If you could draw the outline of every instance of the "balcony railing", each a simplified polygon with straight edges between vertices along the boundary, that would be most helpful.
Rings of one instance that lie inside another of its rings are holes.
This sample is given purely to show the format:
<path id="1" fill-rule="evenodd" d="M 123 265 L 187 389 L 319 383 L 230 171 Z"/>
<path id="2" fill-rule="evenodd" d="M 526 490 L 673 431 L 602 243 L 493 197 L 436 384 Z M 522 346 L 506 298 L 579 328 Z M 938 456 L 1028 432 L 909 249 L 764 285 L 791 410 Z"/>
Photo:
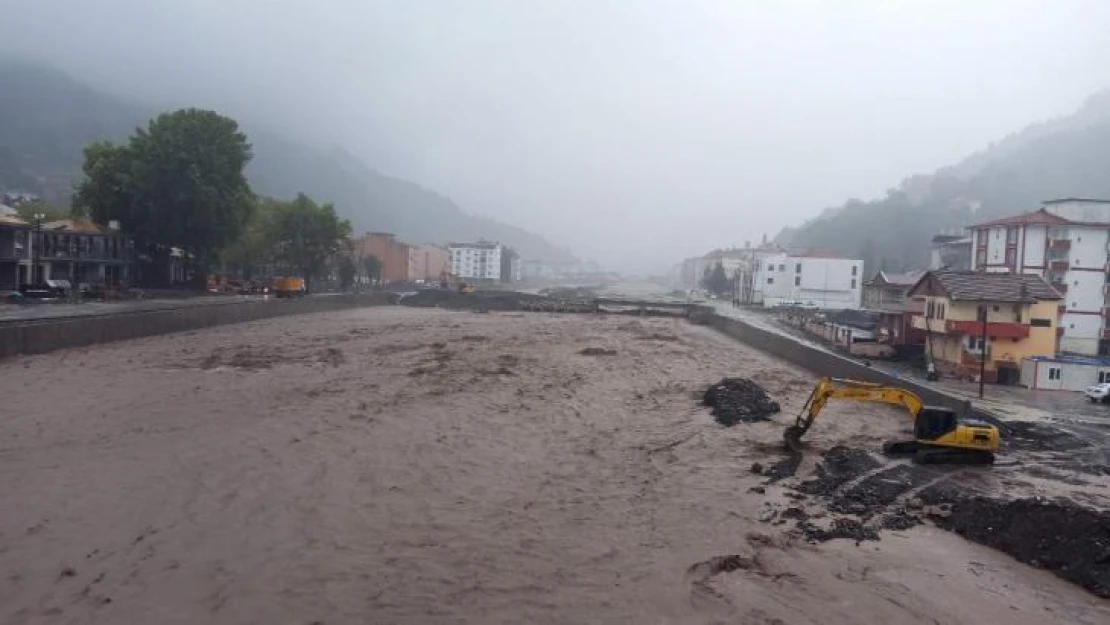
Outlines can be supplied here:
<path id="1" fill-rule="evenodd" d="M 1023 339 L 1028 338 L 1030 330 L 1028 325 L 1015 322 L 987 322 L 986 335 L 992 338 L 1015 339 Z M 945 332 L 949 334 L 978 336 L 983 334 L 983 324 L 978 321 L 965 321 L 947 320 L 945 324 Z"/>

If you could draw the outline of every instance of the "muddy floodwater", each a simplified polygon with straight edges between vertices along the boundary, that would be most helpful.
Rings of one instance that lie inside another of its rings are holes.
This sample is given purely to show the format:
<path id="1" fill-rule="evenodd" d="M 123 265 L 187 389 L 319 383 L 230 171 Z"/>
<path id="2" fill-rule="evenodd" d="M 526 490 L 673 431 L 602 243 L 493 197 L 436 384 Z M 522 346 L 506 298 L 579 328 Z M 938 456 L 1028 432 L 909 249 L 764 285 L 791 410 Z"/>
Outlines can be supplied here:
<path id="1" fill-rule="evenodd" d="M 986 493 L 1069 498 L 1097 510 L 1107 507 L 1106 478 L 1060 465 L 1028 471 L 1036 446 L 995 467 L 929 469 L 928 475 L 874 457 L 884 440 L 908 434 L 908 416 L 885 406 L 831 404 L 807 436 L 806 454 L 780 476 L 781 435 L 815 383 L 811 376 L 704 328 L 662 318 L 462 312 L 390 307 L 276 319 L 0 362 L 0 623 L 205 623 L 224 624 L 471 623 L 1018 624 L 1110 622 L 1108 601 L 1055 573 L 1017 561 L 942 507 L 946 488 L 972 487 Z M 756 380 L 783 409 L 769 420 L 722 427 L 700 403 L 705 389 L 727 375 Z M 1029 514 L 1023 505 L 986 507 L 984 514 Z"/>

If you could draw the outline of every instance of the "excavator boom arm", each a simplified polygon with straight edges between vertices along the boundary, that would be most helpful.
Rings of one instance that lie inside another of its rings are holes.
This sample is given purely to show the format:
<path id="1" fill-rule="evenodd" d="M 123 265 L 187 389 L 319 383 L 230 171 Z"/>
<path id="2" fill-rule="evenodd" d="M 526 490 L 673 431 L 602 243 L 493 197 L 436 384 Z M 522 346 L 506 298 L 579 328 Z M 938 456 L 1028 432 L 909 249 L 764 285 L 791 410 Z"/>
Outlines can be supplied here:
<path id="1" fill-rule="evenodd" d="M 912 392 L 904 389 L 867 382 L 836 378 L 822 378 L 815 387 L 793 426 L 787 430 L 786 439 L 789 446 L 794 447 L 800 446 L 800 439 L 810 427 L 830 399 L 842 399 L 889 404 L 906 408 L 912 417 L 916 417 L 921 411 L 924 405 L 920 398 Z"/>

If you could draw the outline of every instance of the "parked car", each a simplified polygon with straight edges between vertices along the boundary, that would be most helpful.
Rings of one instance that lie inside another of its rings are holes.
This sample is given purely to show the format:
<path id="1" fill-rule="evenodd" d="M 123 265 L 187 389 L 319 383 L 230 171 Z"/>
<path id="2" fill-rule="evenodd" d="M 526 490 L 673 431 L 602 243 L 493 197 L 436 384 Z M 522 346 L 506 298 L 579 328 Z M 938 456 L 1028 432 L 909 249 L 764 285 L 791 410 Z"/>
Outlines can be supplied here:
<path id="1" fill-rule="evenodd" d="M 1100 402 L 1103 403 L 1110 403 L 1110 382 L 1106 383 L 1101 383 L 1087 388 L 1083 393 L 1094 403 Z"/>

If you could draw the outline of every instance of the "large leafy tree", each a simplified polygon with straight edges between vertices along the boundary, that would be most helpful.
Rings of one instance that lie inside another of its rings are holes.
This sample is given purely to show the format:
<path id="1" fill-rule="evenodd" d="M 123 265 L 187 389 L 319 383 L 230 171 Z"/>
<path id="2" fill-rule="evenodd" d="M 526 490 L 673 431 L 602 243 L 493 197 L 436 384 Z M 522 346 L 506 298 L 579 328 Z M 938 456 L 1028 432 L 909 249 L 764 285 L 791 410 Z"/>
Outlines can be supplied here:
<path id="1" fill-rule="evenodd" d="M 243 172 L 252 157 L 251 146 L 235 121 L 211 111 L 196 109 L 184 109 L 160 115 L 141 128 L 124 144 L 105 142 L 94 143 L 85 149 L 84 179 L 78 187 L 75 202 L 77 208 L 99 221 L 116 220 L 155 256 L 167 256 L 171 248 L 181 248 L 200 276 L 217 261 L 220 251 L 240 238 L 249 219 L 253 195 Z"/>
<path id="2" fill-rule="evenodd" d="M 299 194 L 294 200 L 287 202 L 268 199 L 263 209 L 267 214 L 267 239 L 276 262 L 303 277 L 309 283 L 326 269 L 328 262 L 347 249 L 351 228 L 349 221 L 338 218 L 332 203 L 318 204 L 303 194 Z"/>

